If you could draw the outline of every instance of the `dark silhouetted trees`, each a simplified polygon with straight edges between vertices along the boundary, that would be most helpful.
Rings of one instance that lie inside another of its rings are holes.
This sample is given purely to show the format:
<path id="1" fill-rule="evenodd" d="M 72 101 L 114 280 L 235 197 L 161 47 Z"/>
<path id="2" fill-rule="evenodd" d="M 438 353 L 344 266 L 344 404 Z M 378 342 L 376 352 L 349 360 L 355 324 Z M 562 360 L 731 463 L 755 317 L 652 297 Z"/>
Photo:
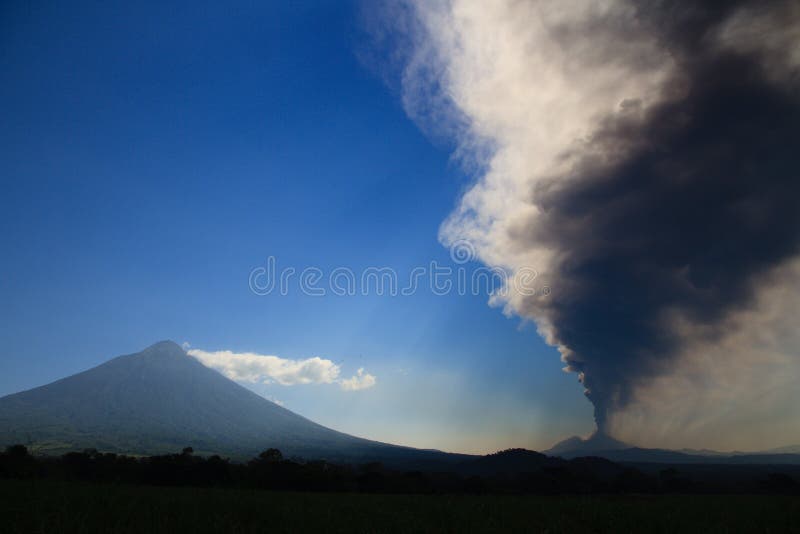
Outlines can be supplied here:
<path id="1" fill-rule="evenodd" d="M 592 457 L 564 460 L 521 450 L 505 451 L 459 464 L 445 464 L 440 469 L 420 470 L 393 469 L 377 462 L 352 465 L 284 458 L 279 449 L 269 448 L 247 463 L 237 463 L 216 455 L 206 457 L 196 455 L 190 446 L 178 453 L 138 458 L 88 449 L 55 457 L 34 457 L 23 445 L 13 445 L 0 454 L 0 478 L 50 478 L 105 483 L 127 483 L 166 486 L 233 486 L 265 489 L 331 492 L 408 493 L 472 493 L 554 494 L 633 493 L 800 493 L 799 468 L 784 474 L 769 468 L 742 470 L 729 466 L 708 466 L 686 473 L 674 467 L 649 470 Z"/>

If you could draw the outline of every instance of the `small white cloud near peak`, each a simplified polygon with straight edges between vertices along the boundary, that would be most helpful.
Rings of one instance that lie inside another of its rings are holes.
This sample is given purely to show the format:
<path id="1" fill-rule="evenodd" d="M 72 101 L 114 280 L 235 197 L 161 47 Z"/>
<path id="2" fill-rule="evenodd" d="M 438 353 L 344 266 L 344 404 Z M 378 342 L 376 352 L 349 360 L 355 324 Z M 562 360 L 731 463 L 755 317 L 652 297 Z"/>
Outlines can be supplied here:
<path id="1" fill-rule="evenodd" d="M 353 391 L 371 388 L 371 387 L 375 386 L 377 380 L 375 376 L 365 372 L 363 368 L 359 368 L 356 375 L 348 379 L 342 379 L 339 381 L 341 389 L 348 391 Z"/>
<path id="2" fill-rule="evenodd" d="M 297 360 L 282 358 L 278 356 L 253 353 L 237 353 L 230 351 L 207 351 L 196 349 L 191 349 L 186 352 L 208 367 L 213 368 L 232 380 L 243 382 L 268 384 L 275 383 L 285 386 L 305 384 L 327 384 L 338 383 L 344 391 L 352 391 L 369 388 L 375 385 L 376 377 L 364 372 L 363 368 L 359 369 L 357 375 L 347 379 L 340 378 L 341 367 L 332 361 L 318 357 Z"/>
<path id="3" fill-rule="evenodd" d="M 265 398 L 271 402 L 272 402 L 277 405 L 283 407 L 285 407 L 285 403 L 282 401 L 274 397 L 270 396 L 266 396 Z"/>

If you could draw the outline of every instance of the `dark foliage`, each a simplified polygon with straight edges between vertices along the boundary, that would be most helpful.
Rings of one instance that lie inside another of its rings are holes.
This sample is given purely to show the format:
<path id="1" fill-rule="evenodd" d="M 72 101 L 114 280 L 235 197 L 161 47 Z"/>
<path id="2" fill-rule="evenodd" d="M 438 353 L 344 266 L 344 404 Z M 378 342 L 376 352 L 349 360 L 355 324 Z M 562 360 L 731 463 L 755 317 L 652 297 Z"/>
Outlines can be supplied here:
<path id="1" fill-rule="evenodd" d="M 326 492 L 395 493 L 421 494 L 440 493 L 574 494 L 617 493 L 770 493 L 799 494 L 800 487 L 795 466 L 781 466 L 791 473 L 779 472 L 772 467 L 738 470 L 736 466 L 705 466 L 702 471 L 693 472 L 691 466 L 682 466 L 688 473 L 673 467 L 653 471 L 652 466 L 621 465 L 601 458 L 587 457 L 565 460 L 518 449 L 501 452 L 446 469 L 425 471 L 407 471 L 388 468 L 377 461 L 360 465 L 343 465 L 326 462 L 284 458 L 279 449 L 269 448 L 247 463 L 236 463 L 216 455 L 206 457 L 195 455 L 191 447 L 184 448 L 181 453 L 146 457 L 136 457 L 99 452 L 94 449 L 68 453 L 58 457 L 34 457 L 21 445 L 13 445 L 0 454 L 0 478 L 40 478 L 109 483 L 124 483 L 160 486 L 207 486 Z"/>

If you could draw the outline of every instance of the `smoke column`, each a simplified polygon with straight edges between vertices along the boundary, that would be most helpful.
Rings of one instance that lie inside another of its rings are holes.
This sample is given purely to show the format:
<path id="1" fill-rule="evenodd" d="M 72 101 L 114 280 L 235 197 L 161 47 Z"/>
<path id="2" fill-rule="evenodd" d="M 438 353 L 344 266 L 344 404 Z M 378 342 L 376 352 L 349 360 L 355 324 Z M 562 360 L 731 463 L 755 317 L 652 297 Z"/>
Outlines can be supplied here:
<path id="1" fill-rule="evenodd" d="M 668 371 L 685 350 L 700 340 L 708 344 L 727 335 L 728 317 L 753 305 L 769 275 L 797 258 L 800 242 L 800 6 L 795 2 L 468 1 L 388 3 L 383 10 L 396 29 L 393 54 L 402 63 L 402 93 L 405 110 L 429 133 L 456 136 L 456 156 L 477 174 L 475 182 L 440 229 L 443 244 L 470 239 L 484 263 L 517 273 L 521 267 L 535 267 L 549 296 L 515 293 L 513 280 L 502 303 L 507 311 L 535 321 L 546 341 L 558 348 L 568 371 L 576 372 L 594 406 L 598 430 L 606 431 L 609 417 L 630 404 L 637 386 Z"/>

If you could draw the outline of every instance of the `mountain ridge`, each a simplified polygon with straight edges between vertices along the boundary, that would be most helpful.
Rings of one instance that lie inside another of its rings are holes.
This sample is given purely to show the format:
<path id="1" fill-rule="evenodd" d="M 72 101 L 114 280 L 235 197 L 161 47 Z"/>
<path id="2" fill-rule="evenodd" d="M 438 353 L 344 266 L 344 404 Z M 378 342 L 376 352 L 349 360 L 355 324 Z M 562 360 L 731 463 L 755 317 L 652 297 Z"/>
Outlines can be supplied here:
<path id="1" fill-rule="evenodd" d="M 442 466 L 471 461 L 475 456 L 389 444 L 349 435 L 318 424 L 260 396 L 201 363 L 172 341 L 160 341 L 139 352 L 115 357 L 95 367 L 41 386 L 0 398 L 0 447 L 20 443 L 41 454 L 56 454 L 89 448 L 107 452 L 148 455 L 175 452 L 189 445 L 199 453 L 224 455 L 236 459 L 246 460 L 269 448 L 279 448 L 286 456 L 346 462 L 378 461 L 403 467 Z M 504 469 L 549 462 L 546 457 L 566 458 L 601 457 L 615 462 L 660 464 L 673 463 L 800 464 L 797 446 L 787 446 L 756 453 L 654 449 L 635 447 L 600 432 L 585 439 L 575 436 L 561 441 L 542 453 L 516 449 L 477 463 L 475 469 L 502 464 Z"/>
<path id="2" fill-rule="evenodd" d="M 605 434 L 596 431 L 588 439 L 575 436 L 562 440 L 543 452 L 548 456 L 569 459 L 584 457 L 600 457 L 616 462 L 627 463 L 682 464 L 716 463 L 721 464 L 800 464 L 800 455 L 792 451 L 800 450 L 797 446 L 789 446 L 754 452 L 724 452 L 705 449 L 700 450 L 686 449 L 675 450 L 658 448 L 644 448 L 625 443 Z"/>

